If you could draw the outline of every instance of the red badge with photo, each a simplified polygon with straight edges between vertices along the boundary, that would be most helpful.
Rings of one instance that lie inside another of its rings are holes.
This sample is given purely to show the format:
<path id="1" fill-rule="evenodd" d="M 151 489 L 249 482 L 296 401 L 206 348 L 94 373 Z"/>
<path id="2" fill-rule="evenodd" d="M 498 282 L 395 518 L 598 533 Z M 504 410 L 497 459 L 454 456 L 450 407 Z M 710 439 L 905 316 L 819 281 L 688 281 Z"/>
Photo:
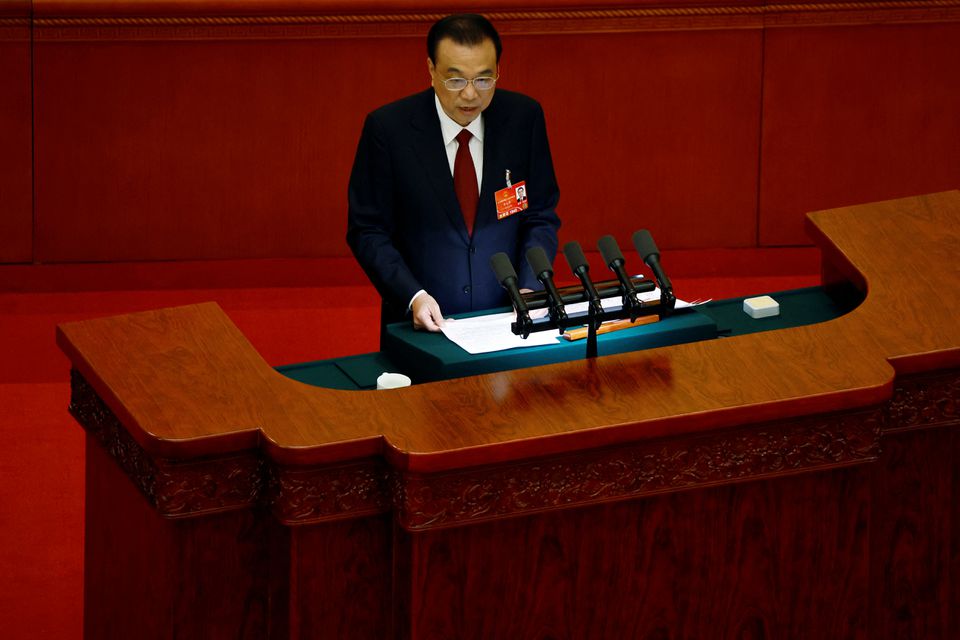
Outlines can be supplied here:
<path id="1" fill-rule="evenodd" d="M 495 193 L 498 221 L 525 210 L 528 208 L 528 202 L 525 181 L 521 181 L 503 189 Z"/>

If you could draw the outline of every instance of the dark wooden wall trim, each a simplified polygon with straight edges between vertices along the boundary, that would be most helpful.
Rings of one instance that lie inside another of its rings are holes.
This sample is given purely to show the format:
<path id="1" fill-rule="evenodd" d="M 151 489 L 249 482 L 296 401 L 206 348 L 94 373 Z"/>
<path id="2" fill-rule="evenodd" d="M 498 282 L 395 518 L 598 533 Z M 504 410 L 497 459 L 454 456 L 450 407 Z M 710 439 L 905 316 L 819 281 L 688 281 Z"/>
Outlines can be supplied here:
<path id="1" fill-rule="evenodd" d="M 831 25 L 898 24 L 921 22 L 951 22 L 960 20 L 960 0 L 891 0 L 875 2 L 780 3 L 764 4 L 731 2 L 700 6 L 675 1 L 674 6 L 605 8 L 592 8 L 585 1 L 580 8 L 498 9 L 486 12 L 503 34 L 588 33 L 670 30 L 762 28 Z M 272 38 L 422 36 L 425 27 L 444 15 L 443 11 L 386 12 L 387 7 L 364 12 L 362 6 L 345 6 L 342 12 L 241 15 L 237 12 L 177 11 L 171 7 L 173 15 L 130 15 L 122 2 L 115 6 L 103 7 L 102 15 L 92 11 L 37 17 L 33 22 L 41 39 L 60 40 L 79 39 L 221 39 L 227 37 L 249 37 L 256 34 Z"/>

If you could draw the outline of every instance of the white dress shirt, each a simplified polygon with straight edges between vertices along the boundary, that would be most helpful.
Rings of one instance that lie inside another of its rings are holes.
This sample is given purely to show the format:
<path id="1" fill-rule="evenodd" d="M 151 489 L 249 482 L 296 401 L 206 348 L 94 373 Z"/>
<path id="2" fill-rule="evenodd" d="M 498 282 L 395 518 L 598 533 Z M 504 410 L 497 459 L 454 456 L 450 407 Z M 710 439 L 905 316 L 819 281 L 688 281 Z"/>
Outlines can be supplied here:
<path id="1" fill-rule="evenodd" d="M 445 113 L 438 98 L 435 93 L 435 103 L 440 122 L 441 130 L 449 165 L 451 176 L 453 175 L 456 154 L 459 144 L 456 140 L 456 136 L 465 128 L 471 132 L 472 136 L 469 142 L 469 149 L 474 162 L 478 184 L 478 193 L 482 184 L 484 127 L 482 114 L 465 127 L 457 123 Z"/>

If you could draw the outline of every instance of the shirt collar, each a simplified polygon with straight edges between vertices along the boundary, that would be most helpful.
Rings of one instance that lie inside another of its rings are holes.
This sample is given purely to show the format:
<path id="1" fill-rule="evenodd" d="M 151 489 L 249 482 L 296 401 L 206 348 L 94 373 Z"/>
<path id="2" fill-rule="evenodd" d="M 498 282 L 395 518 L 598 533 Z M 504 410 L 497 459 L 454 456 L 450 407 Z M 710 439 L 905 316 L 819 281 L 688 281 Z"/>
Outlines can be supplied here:
<path id="1" fill-rule="evenodd" d="M 470 131 L 472 135 L 482 142 L 484 137 L 483 115 L 474 119 L 466 128 L 462 126 L 449 117 L 443 109 L 443 108 L 435 91 L 434 95 L 436 108 L 439 118 L 444 145 L 449 145 L 464 128 Z"/>

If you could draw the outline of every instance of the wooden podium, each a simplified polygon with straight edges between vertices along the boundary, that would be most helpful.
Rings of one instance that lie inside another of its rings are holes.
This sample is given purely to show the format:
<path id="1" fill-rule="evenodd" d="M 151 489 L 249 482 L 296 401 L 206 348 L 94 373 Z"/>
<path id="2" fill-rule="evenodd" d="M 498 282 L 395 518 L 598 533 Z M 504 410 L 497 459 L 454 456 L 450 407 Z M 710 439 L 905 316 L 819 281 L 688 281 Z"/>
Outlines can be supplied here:
<path id="1" fill-rule="evenodd" d="M 268 366 L 214 303 L 66 324 L 58 329 L 58 341 L 73 363 L 71 411 L 87 432 L 85 630 L 88 638 L 954 638 L 960 630 L 960 191 L 811 213 L 807 226 L 824 253 L 824 282 L 851 281 L 867 293 L 863 305 L 837 320 L 810 326 L 426 384 L 389 392 L 349 392 L 315 388 L 287 379 Z"/>

